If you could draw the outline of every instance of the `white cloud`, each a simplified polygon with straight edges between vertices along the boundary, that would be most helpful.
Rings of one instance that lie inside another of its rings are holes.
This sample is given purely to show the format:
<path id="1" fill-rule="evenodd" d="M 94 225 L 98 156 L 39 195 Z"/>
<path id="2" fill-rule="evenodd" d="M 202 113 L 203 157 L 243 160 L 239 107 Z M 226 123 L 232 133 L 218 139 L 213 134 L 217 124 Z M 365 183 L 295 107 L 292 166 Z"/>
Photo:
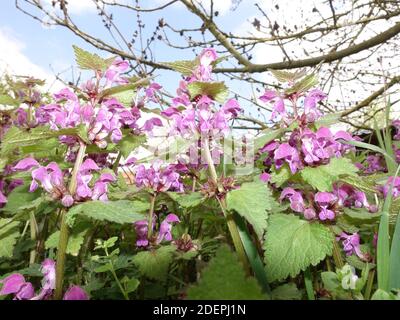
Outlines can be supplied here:
<path id="1" fill-rule="evenodd" d="M 43 68 L 34 63 L 25 55 L 24 51 L 26 47 L 24 43 L 16 37 L 11 29 L 2 27 L 0 30 L 0 73 L 1 75 L 6 73 L 14 75 L 32 76 L 41 79 L 45 79 L 48 87 L 54 83 L 51 88 L 54 90 L 60 87 L 60 82 L 53 83 L 56 77 Z"/>

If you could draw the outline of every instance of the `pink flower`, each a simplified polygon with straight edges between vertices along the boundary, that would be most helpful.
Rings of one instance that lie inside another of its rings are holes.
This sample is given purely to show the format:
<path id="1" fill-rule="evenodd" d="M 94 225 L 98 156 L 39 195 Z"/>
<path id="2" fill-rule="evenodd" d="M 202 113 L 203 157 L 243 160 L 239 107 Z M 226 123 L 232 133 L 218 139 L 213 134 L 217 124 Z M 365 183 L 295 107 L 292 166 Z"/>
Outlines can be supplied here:
<path id="1" fill-rule="evenodd" d="M 343 248 L 345 252 L 348 256 L 353 254 L 354 252 L 361 260 L 368 261 L 368 259 L 367 255 L 363 254 L 360 248 L 360 237 L 357 232 L 351 235 L 347 234 L 343 231 L 338 238 L 337 236 L 337 240 L 342 240 Z"/>
<path id="2" fill-rule="evenodd" d="M 89 300 L 89 298 L 86 292 L 81 288 L 79 286 L 73 285 L 72 287 L 71 285 L 64 295 L 63 300 Z"/>
<path id="3" fill-rule="evenodd" d="M 298 151 L 287 143 L 283 143 L 275 150 L 274 155 L 275 164 L 277 169 L 278 169 L 282 166 L 285 161 L 289 164 L 290 169 L 293 174 L 297 172 L 297 170 L 301 167 L 299 155 Z"/>
<path id="4" fill-rule="evenodd" d="M 157 243 L 160 243 L 164 240 L 168 241 L 172 241 L 172 233 L 171 235 L 172 228 L 172 224 L 175 223 L 179 223 L 180 221 L 178 217 L 174 214 L 168 214 L 161 224 L 159 234 L 157 239 Z"/>
<path id="5" fill-rule="evenodd" d="M 4 279 L 0 281 L 3 285 L 0 291 L 0 295 L 14 294 L 14 300 L 27 300 L 32 299 L 35 293 L 33 287 L 30 282 L 26 282 L 24 276 L 18 273 L 10 275 Z"/>
<path id="6" fill-rule="evenodd" d="M 296 212 L 303 213 L 305 209 L 304 199 L 303 198 L 301 193 L 292 188 L 288 187 L 287 187 L 283 189 L 279 199 L 282 201 L 283 199 L 288 198 L 290 202 L 290 206 L 292 210 Z"/>
<path id="7" fill-rule="evenodd" d="M 271 116 L 271 120 L 275 119 L 278 115 L 278 114 L 282 117 L 286 117 L 286 112 L 285 108 L 284 99 L 280 96 L 278 92 L 270 90 L 266 90 L 264 94 L 263 95 L 259 97 L 261 101 L 268 103 L 273 103 L 273 108 Z"/>
<path id="8" fill-rule="evenodd" d="M 123 84 L 128 83 L 128 80 L 124 77 L 121 76 L 122 73 L 126 71 L 129 67 L 129 63 L 126 61 L 119 58 L 115 59 L 111 66 L 106 70 L 105 75 L 107 82 L 106 86 L 110 86 L 113 84 Z"/>
<path id="9" fill-rule="evenodd" d="M 314 197 L 315 202 L 319 205 L 320 211 L 318 215 L 320 220 L 324 221 L 325 220 L 332 220 L 336 217 L 334 211 L 330 210 L 331 206 L 336 202 L 337 198 L 334 194 L 327 192 L 317 192 Z"/>

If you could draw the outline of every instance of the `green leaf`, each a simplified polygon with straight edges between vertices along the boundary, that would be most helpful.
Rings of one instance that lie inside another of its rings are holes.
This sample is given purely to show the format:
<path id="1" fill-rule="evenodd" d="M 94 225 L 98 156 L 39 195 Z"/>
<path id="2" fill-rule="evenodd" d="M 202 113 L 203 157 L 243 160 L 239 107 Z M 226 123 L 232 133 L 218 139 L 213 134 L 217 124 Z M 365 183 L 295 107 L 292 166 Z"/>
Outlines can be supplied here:
<path id="1" fill-rule="evenodd" d="M 82 69 L 86 70 L 105 71 L 112 63 L 114 59 L 114 57 L 112 57 L 108 59 L 104 59 L 99 56 L 99 55 L 91 53 L 74 45 L 73 46 L 74 52 L 77 65 Z"/>
<path id="2" fill-rule="evenodd" d="M 285 131 L 285 128 L 281 128 L 276 130 L 266 129 L 262 131 L 261 130 L 261 135 L 257 136 L 254 140 L 254 150 L 257 150 L 261 148 L 266 144 L 270 142 L 275 139 L 279 138 Z"/>
<path id="3" fill-rule="evenodd" d="M 314 125 L 315 123 L 316 128 L 319 128 L 323 126 L 327 127 L 328 126 L 335 124 L 339 122 L 341 117 L 341 113 L 330 113 L 328 114 L 327 114 L 315 121 Z"/>
<path id="4" fill-rule="evenodd" d="M 188 289 L 187 296 L 188 300 L 263 300 L 267 297 L 263 295 L 260 287 L 255 279 L 251 277 L 247 277 L 240 262 L 238 260 L 236 253 L 232 252 L 227 245 L 223 245 L 217 250 L 216 255 L 207 266 L 202 273 L 198 283 Z"/>
<path id="5" fill-rule="evenodd" d="M 184 60 L 172 62 L 162 62 L 159 64 L 165 65 L 178 72 L 184 75 L 188 76 L 192 74 L 194 70 L 199 64 L 199 59 L 194 59 L 196 60 Z"/>
<path id="6" fill-rule="evenodd" d="M 19 222 L 8 219 L 0 219 L 0 258 L 8 258 L 12 257 L 14 247 L 16 243 L 17 239 L 20 235 L 18 228 Z"/>
<path id="7" fill-rule="evenodd" d="M 199 95 L 206 95 L 218 102 L 221 103 L 225 102 L 226 98 L 228 97 L 229 91 L 227 87 L 224 82 L 204 82 L 196 81 L 191 83 L 187 86 L 191 99 L 193 99 Z"/>
<path id="8" fill-rule="evenodd" d="M 280 187 L 287 181 L 292 177 L 292 174 L 289 167 L 287 165 L 283 165 L 278 171 L 276 171 L 275 167 L 271 173 L 271 178 L 270 182 L 274 184 L 278 187 Z"/>
<path id="9" fill-rule="evenodd" d="M 301 177 L 308 183 L 319 191 L 332 191 L 333 186 L 331 185 L 341 177 L 355 175 L 358 170 L 356 166 L 352 163 L 350 159 L 344 158 L 332 158 L 328 164 L 315 167 L 306 167 L 300 171 Z"/>
<path id="10" fill-rule="evenodd" d="M 17 100 L 8 95 L 4 94 L 0 94 L 0 105 L 18 106 L 19 106 L 20 102 Z"/>
<path id="11" fill-rule="evenodd" d="M 34 209 L 38 207 L 45 199 L 40 197 L 41 193 L 39 189 L 33 192 L 29 192 L 29 185 L 22 185 L 17 187 L 9 194 L 7 198 L 7 202 L 3 209 L 5 212 L 9 212 L 15 214 L 21 211 L 24 211 L 30 209 Z"/>
<path id="12" fill-rule="evenodd" d="M 146 142 L 146 136 L 144 135 L 138 135 L 126 134 L 120 141 L 118 144 L 122 155 L 125 159 L 130 155 L 132 151 L 141 145 Z"/>
<path id="13" fill-rule="evenodd" d="M 377 289 L 373 295 L 372 294 L 371 300 L 398 300 L 395 295 L 391 293 L 381 289 Z"/>
<path id="14" fill-rule="evenodd" d="M 286 94 L 299 93 L 303 93 L 316 86 L 319 82 L 318 78 L 315 74 L 311 74 L 306 76 L 299 81 L 295 83 L 292 87 L 286 90 L 285 91 Z"/>
<path id="15" fill-rule="evenodd" d="M 274 300 L 301 300 L 302 296 L 302 292 L 298 289 L 294 283 L 288 283 L 277 287 L 271 292 L 273 301 Z"/>
<path id="16" fill-rule="evenodd" d="M 398 214 L 397 216 L 395 228 L 392 241 L 390 255 L 390 273 L 389 288 L 392 289 L 400 289 L 400 215 Z"/>
<path id="17" fill-rule="evenodd" d="M 332 293 L 334 293 L 341 288 L 341 285 L 338 279 L 338 277 L 336 273 L 334 272 L 322 272 L 321 274 L 321 278 L 325 289 Z"/>
<path id="18" fill-rule="evenodd" d="M 243 183 L 239 189 L 233 190 L 228 192 L 226 198 L 227 206 L 228 210 L 234 210 L 248 221 L 253 227 L 259 237 L 261 238 L 267 226 L 268 211 L 272 209 L 275 201 L 267 184 L 260 181 Z"/>
<path id="19" fill-rule="evenodd" d="M 145 219 L 145 215 L 141 213 L 149 209 L 149 203 L 138 201 L 119 200 L 117 201 L 110 201 L 106 202 L 98 201 L 89 201 L 75 206 L 70 209 L 67 216 L 67 223 L 72 226 L 77 215 L 85 216 L 96 220 L 113 222 L 121 224 L 128 223 L 132 223 L 139 220 Z"/>
<path id="20" fill-rule="evenodd" d="M 148 278 L 163 281 L 165 281 L 168 273 L 169 267 L 173 259 L 173 254 L 176 250 L 176 246 L 170 245 L 168 246 L 163 246 L 155 250 L 148 251 L 144 251 L 140 252 L 133 257 L 133 262 L 138 268 L 141 273 Z"/>
<path id="21" fill-rule="evenodd" d="M 116 86 L 103 90 L 99 96 L 99 98 L 103 98 L 105 97 L 114 95 L 135 90 L 139 87 L 141 87 L 149 84 L 149 79 L 147 78 L 143 78 L 130 83 Z"/>
<path id="22" fill-rule="evenodd" d="M 292 72 L 285 71 L 281 70 L 276 70 L 270 69 L 272 70 L 269 70 L 273 75 L 279 82 L 293 82 L 304 76 L 306 73 L 306 69 L 302 69 L 298 71 Z"/>
<path id="23" fill-rule="evenodd" d="M 371 213 L 368 211 L 364 209 L 356 209 L 344 208 L 343 210 L 345 215 L 346 215 L 351 218 L 352 221 L 364 223 L 369 223 L 377 221 L 381 215 L 381 213 Z"/>
<path id="24" fill-rule="evenodd" d="M 328 228 L 318 222 L 312 223 L 301 219 L 296 215 L 274 214 L 269 218 L 269 225 L 266 236 L 266 240 L 264 243 L 266 270 L 270 282 L 287 278 L 289 276 L 293 277 L 306 269 L 310 264 L 314 266 L 324 259 L 327 255 L 331 255 L 333 246 L 334 236 Z"/>
<path id="25" fill-rule="evenodd" d="M 83 243 L 86 230 L 83 231 L 79 233 L 74 233 L 69 236 L 67 248 L 67 253 L 73 255 L 73 256 L 77 256 L 79 252 L 80 248 Z M 46 249 L 55 248 L 59 247 L 58 246 L 59 241 L 60 231 L 57 231 L 52 234 L 49 237 L 46 241 L 45 244 Z"/>
<path id="26" fill-rule="evenodd" d="M 69 128 L 57 130 L 52 130 L 46 126 L 41 126 L 29 130 L 29 131 L 22 130 L 17 127 L 11 127 L 3 137 L 1 145 L 1 150 L 0 154 L 2 157 L 7 155 L 14 151 L 18 147 L 24 147 L 37 145 L 42 143 L 46 139 L 63 135 L 67 135 L 78 136 L 86 141 L 87 139 L 87 135 L 85 130 L 83 126 L 78 126 L 74 128 Z"/>
<path id="27" fill-rule="evenodd" d="M 197 206 L 201 204 L 205 199 L 203 195 L 199 192 L 192 192 L 188 194 L 185 194 L 173 192 L 167 192 L 168 195 L 183 208 L 192 208 Z"/>

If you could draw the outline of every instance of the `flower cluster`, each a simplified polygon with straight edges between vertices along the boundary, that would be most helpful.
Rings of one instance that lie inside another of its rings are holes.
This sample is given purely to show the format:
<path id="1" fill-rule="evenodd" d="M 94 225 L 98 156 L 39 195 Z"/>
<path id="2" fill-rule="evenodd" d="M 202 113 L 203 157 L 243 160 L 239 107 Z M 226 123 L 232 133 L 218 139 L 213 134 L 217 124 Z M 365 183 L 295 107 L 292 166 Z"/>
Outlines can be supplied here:
<path id="1" fill-rule="evenodd" d="M 283 189 L 280 196 L 280 200 L 288 199 L 290 202 L 290 208 L 295 212 L 302 213 L 307 220 L 318 219 L 322 221 L 329 220 L 334 220 L 341 208 L 346 207 L 365 208 L 372 212 L 377 212 L 377 207 L 368 203 L 365 193 L 357 190 L 353 187 L 347 184 L 343 184 L 339 186 L 335 184 L 333 192 L 318 192 L 314 194 L 311 192 L 306 193 L 305 191 L 300 190 L 296 190 L 290 187 L 287 187 Z"/>
<path id="2" fill-rule="evenodd" d="M 34 158 L 25 158 L 17 163 L 13 168 L 15 171 L 19 170 L 23 171 L 32 170 L 32 181 L 29 190 L 31 192 L 35 191 L 39 186 L 45 190 L 54 200 L 61 200 L 62 205 L 66 207 L 72 206 L 75 201 L 96 200 L 107 201 L 108 183 L 115 181 L 114 175 L 109 173 L 102 173 L 98 179 L 94 183 L 93 187 L 88 186 L 93 178 L 92 171 L 99 171 L 100 169 L 92 159 L 88 158 L 82 164 L 77 175 L 77 189 L 75 194 L 71 195 L 64 181 L 64 174 L 56 162 L 52 162 L 45 166 L 40 165 Z"/>
<path id="3" fill-rule="evenodd" d="M 304 96 L 302 108 L 304 113 L 300 115 L 298 113 L 298 108 L 297 104 L 299 100 L 303 95 L 302 93 L 284 94 L 276 91 L 270 90 L 266 90 L 262 96 L 260 96 L 260 100 L 267 103 L 272 103 L 273 107 L 271 117 L 272 121 L 279 116 L 287 123 L 289 119 L 296 118 L 302 119 L 308 122 L 313 122 L 319 118 L 322 114 L 317 108 L 317 103 L 327 98 L 326 94 L 318 89 L 314 89 Z M 288 113 L 287 107 L 285 103 L 288 100 L 292 105 L 294 115 Z"/>
<path id="4" fill-rule="evenodd" d="M 354 254 L 355 254 L 362 260 L 367 261 L 370 259 L 369 258 L 368 254 L 365 254 L 361 251 L 360 246 L 360 237 L 358 233 L 355 233 L 350 235 L 344 232 L 343 232 L 337 237 L 337 241 L 341 240 L 343 245 L 343 248 L 347 256 Z"/>
<path id="5" fill-rule="evenodd" d="M 265 153 L 264 166 L 271 167 L 274 163 L 276 169 L 281 168 L 286 162 L 293 174 L 306 166 L 315 166 L 323 164 L 327 164 L 332 157 L 340 157 L 353 147 L 340 142 L 339 139 L 348 140 L 353 140 L 353 137 L 345 131 L 339 131 L 333 134 L 330 129 L 326 127 L 321 127 L 315 133 L 307 127 L 293 130 L 287 142 L 281 143 L 277 141 L 271 141 L 258 151 L 262 154 Z"/>
<path id="6" fill-rule="evenodd" d="M 161 223 L 159 229 L 158 235 L 156 235 L 154 241 L 148 238 L 148 221 L 144 220 L 136 221 L 134 224 L 135 229 L 137 238 L 136 241 L 136 247 L 146 247 L 149 245 L 150 241 L 155 244 L 159 244 L 163 241 L 172 241 L 172 227 L 174 223 L 179 223 L 180 221 L 178 217 L 174 214 L 168 214 L 165 219 Z M 152 230 L 154 230 L 155 226 L 154 218 L 157 218 L 154 214 L 153 221 Z"/>
<path id="7" fill-rule="evenodd" d="M 183 192 L 183 185 L 180 179 L 180 175 L 175 170 L 174 165 L 166 165 L 160 160 L 155 161 L 147 168 L 143 165 L 134 166 L 133 170 L 135 174 L 135 179 L 137 187 L 144 187 L 152 189 L 155 192 L 176 191 Z"/>
<path id="8" fill-rule="evenodd" d="M 41 265 L 41 271 L 43 275 L 41 290 L 36 295 L 34 287 L 31 282 L 27 282 L 22 274 L 18 273 L 14 273 L 0 281 L 2 283 L 2 287 L 0 291 L 0 295 L 5 295 L 14 294 L 14 300 L 47 300 L 51 297 L 55 288 L 56 273 L 55 270 L 55 262 L 50 259 L 45 259 Z M 63 300 L 89 300 L 87 295 L 79 286 L 71 286 L 65 294 Z"/>

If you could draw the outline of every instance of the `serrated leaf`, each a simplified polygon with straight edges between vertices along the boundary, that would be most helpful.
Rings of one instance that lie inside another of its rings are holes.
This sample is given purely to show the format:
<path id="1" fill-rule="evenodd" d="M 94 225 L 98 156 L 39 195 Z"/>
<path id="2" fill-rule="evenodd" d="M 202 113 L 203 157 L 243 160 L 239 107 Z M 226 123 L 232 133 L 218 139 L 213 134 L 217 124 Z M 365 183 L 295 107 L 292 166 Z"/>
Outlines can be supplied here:
<path id="1" fill-rule="evenodd" d="M 187 294 L 187 299 L 192 300 L 263 300 L 267 298 L 262 293 L 261 289 L 254 277 L 247 277 L 243 268 L 237 257 L 236 253 L 232 252 L 227 245 L 224 245 L 218 249 L 215 256 L 204 270 L 201 275 L 199 282 L 195 285 L 189 288 Z"/>
<path id="2" fill-rule="evenodd" d="M 182 207 L 185 208 L 192 208 L 197 206 L 202 203 L 205 199 L 203 195 L 199 192 L 192 192 L 188 194 L 185 194 L 173 192 L 167 192 L 168 195 Z"/>
<path id="3" fill-rule="evenodd" d="M 29 185 L 22 185 L 17 187 L 8 195 L 7 199 L 7 203 L 3 209 L 5 212 L 9 212 L 15 214 L 21 211 L 37 208 L 45 199 L 40 197 L 41 193 L 39 189 L 33 192 L 29 192 Z"/>
<path id="4" fill-rule="evenodd" d="M 282 70 L 276 70 L 270 69 L 269 71 L 271 72 L 276 79 L 280 82 L 292 82 L 297 80 L 302 77 L 306 74 L 306 69 L 304 69 L 294 72 L 290 72 Z"/>
<path id="5" fill-rule="evenodd" d="M 138 147 L 146 142 L 146 136 L 144 135 L 133 135 L 128 133 L 127 132 L 119 142 L 118 145 L 122 155 L 125 159 L 130 155 L 132 151 Z"/>
<path id="6" fill-rule="evenodd" d="M 6 133 L 3 137 L 1 145 L 1 150 L 0 155 L 3 157 L 9 154 L 14 151 L 18 147 L 24 147 L 37 145 L 42 143 L 46 139 L 63 135 L 79 136 L 81 138 L 86 141 L 87 139 L 85 130 L 83 126 L 78 126 L 74 128 L 68 128 L 57 130 L 52 130 L 46 126 L 40 126 L 27 131 L 20 129 L 17 127 L 11 127 Z"/>
<path id="7" fill-rule="evenodd" d="M 372 213 L 366 210 L 361 208 L 359 209 L 354 208 L 352 209 L 348 208 L 344 208 L 343 210 L 345 215 L 349 217 L 353 221 L 361 223 L 369 223 L 377 221 L 381 215 L 381 213 L 380 212 L 376 213 Z"/>
<path id="8" fill-rule="evenodd" d="M 275 201 L 267 184 L 260 181 L 244 183 L 239 188 L 228 192 L 226 198 L 227 206 L 228 210 L 234 210 L 248 221 L 253 227 L 259 237 L 261 238 L 267 226 L 268 211 L 272 209 Z"/>
<path id="9" fill-rule="evenodd" d="M 133 257 L 133 262 L 138 268 L 141 273 L 148 278 L 163 281 L 165 281 L 168 272 L 169 266 L 173 260 L 173 254 L 176 250 L 175 246 L 169 245 L 171 246 L 163 246 L 155 250 L 148 251 L 144 251 L 140 252 Z"/>
<path id="10" fill-rule="evenodd" d="M 4 94 L 0 94 L 0 105 L 15 106 L 19 106 L 20 102 L 17 100 L 8 95 Z"/>
<path id="11" fill-rule="evenodd" d="M 315 124 L 316 128 L 325 127 L 335 124 L 339 122 L 341 117 L 341 113 L 329 113 L 320 118 L 316 120 L 314 124 Z"/>
<path id="12" fill-rule="evenodd" d="M 280 286 L 272 290 L 271 294 L 273 300 L 301 300 L 302 296 L 302 292 L 298 289 L 294 283 L 288 283 Z"/>
<path id="13" fill-rule="evenodd" d="M 8 219 L 0 219 L 0 258 L 9 258 L 13 256 L 13 250 L 16 243 L 17 239 L 20 235 L 18 228 L 19 222 Z"/>
<path id="14" fill-rule="evenodd" d="M 149 78 L 143 78 L 131 83 L 111 87 L 102 91 L 99 97 L 99 98 L 103 98 L 105 97 L 123 93 L 123 92 L 132 91 L 136 90 L 139 87 L 149 84 Z"/>
<path id="15" fill-rule="evenodd" d="M 306 167 L 300 171 L 301 177 L 308 183 L 319 191 L 332 191 L 333 186 L 331 185 L 341 177 L 355 175 L 358 170 L 356 166 L 352 163 L 350 159 L 345 158 L 341 158 L 332 158 L 328 164 L 315 167 Z"/>
<path id="16" fill-rule="evenodd" d="M 297 215 L 275 214 L 269 218 L 269 224 L 264 245 L 266 270 L 267 276 L 270 282 L 287 278 L 289 276 L 294 277 L 311 265 L 315 266 L 328 255 L 331 255 L 333 246 L 334 236 L 330 230 L 325 226 L 317 222 L 313 223 L 300 219 Z"/>
<path id="17" fill-rule="evenodd" d="M 268 129 L 261 131 L 261 135 L 257 136 L 254 140 L 254 149 L 257 150 L 261 148 L 265 145 L 273 140 L 278 138 L 285 132 L 285 128 L 279 128 L 281 129 L 272 130 Z"/>
<path id="18" fill-rule="evenodd" d="M 69 236 L 67 248 L 67 253 L 76 256 L 78 255 L 80 248 L 83 243 L 86 230 L 83 231 L 78 233 L 73 233 Z M 45 248 L 48 249 L 53 248 L 57 248 L 58 246 L 59 241 L 60 231 L 55 232 L 49 236 L 45 243 Z"/>
<path id="19" fill-rule="evenodd" d="M 204 82 L 196 81 L 188 84 L 187 88 L 189 92 L 191 99 L 193 99 L 199 95 L 205 95 L 210 97 L 216 101 L 220 103 L 226 102 L 225 101 L 228 96 L 229 92 L 228 88 L 224 82 Z"/>
<path id="20" fill-rule="evenodd" d="M 91 218 L 96 220 L 113 222 L 121 224 L 128 223 L 132 223 L 139 220 L 145 219 L 145 215 L 142 213 L 149 209 L 149 203 L 139 201 L 117 200 L 119 201 L 110 201 L 106 202 L 98 201 L 90 201 L 75 206 L 70 209 L 67 216 L 67 223 L 72 226 L 77 215 L 80 215 Z"/>
<path id="21" fill-rule="evenodd" d="M 287 181 L 291 178 L 292 174 L 288 166 L 287 165 L 283 165 L 277 172 L 275 168 L 271 173 L 271 178 L 270 182 L 274 184 L 278 187 L 280 187 Z"/>
<path id="22" fill-rule="evenodd" d="M 73 46 L 74 52 L 77 65 L 82 69 L 86 70 L 105 71 L 112 63 L 114 59 L 114 57 L 108 58 L 110 59 L 104 59 L 99 56 L 99 55 L 91 53 L 74 45 Z"/>
<path id="23" fill-rule="evenodd" d="M 299 93 L 303 93 L 316 86 L 319 82 L 317 77 L 315 74 L 311 74 L 306 76 L 299 81 L 295 83 L 292 87 L 286 90 L 285 89 L 285 94 Z"/>
<path id="24" fill-rule="evenodd" d="M 199 64 L 199 59 L 194 59 L 196 60 L 184 60 L 172 62 L 163 62 L 159 63 L 165 65 L 178 72 L 184 75 L 188 76 L 192 74 L 194 70 Z"/>

